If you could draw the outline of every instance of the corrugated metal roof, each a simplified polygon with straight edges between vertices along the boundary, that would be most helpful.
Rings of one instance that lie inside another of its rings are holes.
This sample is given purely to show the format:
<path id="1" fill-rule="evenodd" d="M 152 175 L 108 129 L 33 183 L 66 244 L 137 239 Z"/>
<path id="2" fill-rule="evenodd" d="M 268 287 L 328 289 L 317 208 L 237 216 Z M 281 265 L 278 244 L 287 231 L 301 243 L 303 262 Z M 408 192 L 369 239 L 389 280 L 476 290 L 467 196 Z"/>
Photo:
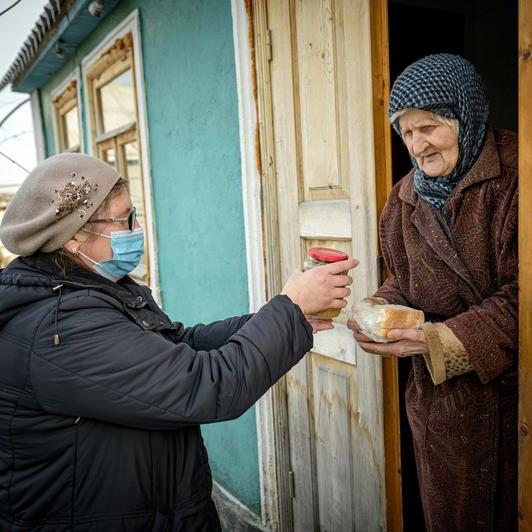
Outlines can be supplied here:
<path id="1" fill-rule="evenodd" d="M 77 48 L 119 1 L 120 0 L 99 0 L 103 7 L 100 17 L 91 15 L 88 8 L 92 0 L 49 0 L 24 43 L 20 51 L 0 82 L 0 91 L 11 83 L 13 90 L 20 92 L 31 92 L 45 84 L 63 65 L 73 54 Z"/>
<path id="2" fill-rule="evenodd" d="M 50 0 L 43 10 L 35 25 L 12 64 L 0 82 L 0 91 L 11 83 L 27 68 L 31 60 L 35 55 L 39 47 L 54 29 L 56 24 L 67 12 L 67 0 Z"/>

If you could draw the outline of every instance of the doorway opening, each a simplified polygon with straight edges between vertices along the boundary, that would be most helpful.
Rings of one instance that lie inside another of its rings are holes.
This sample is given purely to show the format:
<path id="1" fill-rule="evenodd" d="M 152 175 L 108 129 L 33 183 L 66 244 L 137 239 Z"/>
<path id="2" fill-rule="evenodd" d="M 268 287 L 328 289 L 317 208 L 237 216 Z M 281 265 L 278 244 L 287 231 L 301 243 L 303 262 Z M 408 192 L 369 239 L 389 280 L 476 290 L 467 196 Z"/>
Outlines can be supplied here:
<path id="1" fill-rule="evenodd" d="M 392 84 L 400 73 L 410 64 L 420 58 L 430 54 L 443 52 L 459 54 L 474 64 L 485 82 L 490 103 L 489 125 L 496 129 L 506 129 L 517 132 L 518 102 L 518 50 L 517 1 L 503 2 L 496 0 L 388 0 L 390 80 Z M 405 410 L 404 394 L 411 367 L 411 360 L 399 358 L 399 374 L 403 515 L 403 529 L 421 531 L 425 530 L 416 471 L 412 441 Z M 410 171 L 411 165 L 406 149 L 398 136 L 392 133 L 392 175 L 394 184 Z"/>

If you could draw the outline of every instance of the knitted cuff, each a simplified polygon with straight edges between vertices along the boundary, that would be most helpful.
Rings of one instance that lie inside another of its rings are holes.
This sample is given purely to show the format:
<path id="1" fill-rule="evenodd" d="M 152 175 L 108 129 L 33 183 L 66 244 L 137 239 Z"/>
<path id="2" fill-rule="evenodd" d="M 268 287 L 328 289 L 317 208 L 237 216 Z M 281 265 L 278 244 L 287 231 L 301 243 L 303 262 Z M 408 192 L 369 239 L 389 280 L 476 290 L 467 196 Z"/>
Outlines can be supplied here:
<path id="1" fill-rule="evenodd" d="M 443 322 L 434 324 L 440 338 L 443 348 L 446 376 L 447 379 L 473 371 L 473 367 L 470 361 L 467 351 L 462 343 L 456 336 L 452 330 Z"/>
<path id="2" fill-rule="evenodd" d="M 422 330 L 424 331 L 426 338 L 429 352 L 423 355 L 425 362 L 434 384 L 436 385 L 440 384 L 446 380 L 446 368 L 444 358 L 444 350 L 441 339 L 435 324 L 427 322 L 422 325 Z"/>

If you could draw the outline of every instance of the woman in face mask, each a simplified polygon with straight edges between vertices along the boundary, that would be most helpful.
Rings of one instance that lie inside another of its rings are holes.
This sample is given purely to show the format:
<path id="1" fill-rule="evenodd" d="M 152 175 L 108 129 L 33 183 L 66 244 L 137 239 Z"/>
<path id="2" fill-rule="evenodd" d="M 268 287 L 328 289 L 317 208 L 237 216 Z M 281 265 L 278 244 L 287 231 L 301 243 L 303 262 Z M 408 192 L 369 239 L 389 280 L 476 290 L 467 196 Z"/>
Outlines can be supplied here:
<path id="1" fill-rule="evenodd" d="M 144 233 L 136 218 L 136 209 L 132 204 L 125 180 L 119 179 L 98 211 L 64 247 L 69 252 L 73 255 L 72 259 L 80 261 L 110 281 L 116 282 L 132 272 L 139 264 L 144 253 Z M 99 214 L 110 216 L 106 218 L 100 218 Z"/>
<path id="2" fill-rule="evenodd" d="M 220 530 L 219 520 L 211 498 L 211 476 L 199 424 L 237 418 L 312 348 L 313 332 L 333 327 L 330 323 L 305 318 L 323 309 L 344 307 L 351 278 L 343 273 L 357 265 L 353 259 L 293 274 L 282 291 L 255 314 L 188 328 L 171 320 L 155 303 L 148 288 L 139 285 L 128 276 L 142 258 L 144 240 L 126 184 L 111 166 L 87 155 L 61 154 L 39 164 L 26 179 L 5 212 L 0 232 L 5 247 L 19 255 L 0 275 L 0 530 L 16 528 L 46 532 L 68 530 Z"/>

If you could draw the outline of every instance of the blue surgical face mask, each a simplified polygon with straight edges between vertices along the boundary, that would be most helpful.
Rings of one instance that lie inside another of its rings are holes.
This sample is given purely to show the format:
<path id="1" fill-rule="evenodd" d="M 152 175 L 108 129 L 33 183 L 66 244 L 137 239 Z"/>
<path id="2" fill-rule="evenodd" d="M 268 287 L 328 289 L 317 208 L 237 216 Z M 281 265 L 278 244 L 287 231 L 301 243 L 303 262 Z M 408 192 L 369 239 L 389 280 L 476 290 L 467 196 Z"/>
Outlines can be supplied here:
<path id="1" fill-rule="evenodd" d="M 144 252 L 144 236 L 142 226 L 134 230 L 112 231 L 109 236 L 82 228 L 84 231 L 110 239 L 113 253 L 113 257 L 108 260 L 97 262 L 95 261 L 78 250 L 78 253 L 93 263 L 93 269 L 98 273 L 108 279 L 115 282 L 132 272 L 139 264 Z"/>

